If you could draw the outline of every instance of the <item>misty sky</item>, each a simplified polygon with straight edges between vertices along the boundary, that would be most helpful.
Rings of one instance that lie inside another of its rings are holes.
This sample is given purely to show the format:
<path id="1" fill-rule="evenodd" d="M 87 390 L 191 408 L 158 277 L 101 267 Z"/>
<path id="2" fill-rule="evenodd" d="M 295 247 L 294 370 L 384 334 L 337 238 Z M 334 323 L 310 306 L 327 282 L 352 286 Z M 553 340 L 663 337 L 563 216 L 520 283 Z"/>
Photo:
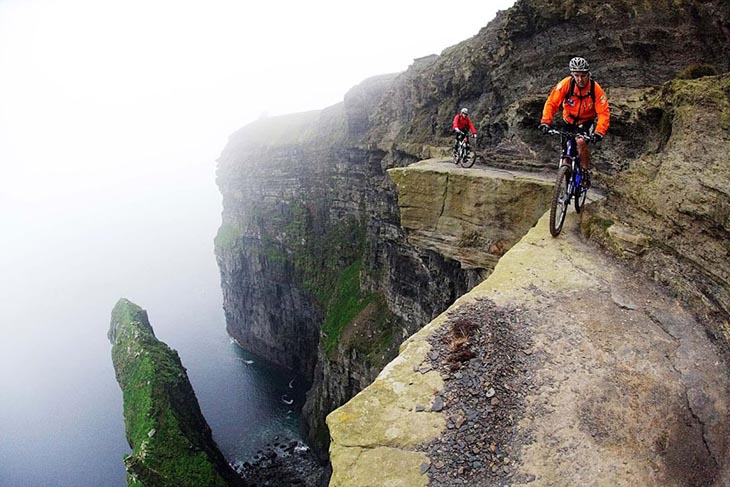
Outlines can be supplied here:
<path id="1" fill-rule="evenodd" d="M 82 468 L 102 477 L 108 467 L 123 475 L 118 444 L 123 444 L 120 393 L 114 379 L 106 333 L 111 309 L 118 298 L 127 297 L 148 310 L 158 337 L 185 353 L 183 322 L 195 323 L 190 314 L 205 314 L 211 323 L 219 319 L 221 299 L 212 241 L 220 221 L 220 196 L 214 182 L 216 160 L 231 133 L 259 117 L 323 108 L 341 101 L 349 89 L 369 76 L 405 70 L 414 58 L 438 52 L 475 34 L 513 0 L 451 4 L 435 0 L 338 2 L 328 0 L 263 2 L 237 0 L 0 0 L 0 439 L 0 483 L 34 475 L 50 475 L 57 485 L 76 485 Z M 105 459 L 109 466 L 87 463 L 94 455 Z M 106 443 L 99 430 L 115 438 Z"/>
<path id="2" fill-rule="evenodd" d="M 21 330 L 16 321 L 55 301 L 73 308 L 71 301 L 93 298 L 81 288 L 107 289 L 124 280 L 163 268 L 162 260 L 184 261 L 183 248 L 175 244 L 197 229 L 212 258 L 212 237 L 219 222 L 219 196 L 214 184 L 215 161 L 232 132 L 259 117 L 322 108 L 340 101 L 349 89 L 369 76 L 405 70 L 414 58 L 438 52 L 477 33 L 496 13 L 514 2 L 506 0 L 455 5 L 433 0 L 398 2 L 379 0 L 351 3 L 326 0 L 277 2 L 146 0 L 0 0 L 0 274 L 0 328 L 5 334 L 0 355 L 11 365 L 20 338 L 12 339 L 14 333 L 33 338 L 46 323 Z"/>
<path id="3" fill-rule="evenodd" d="M 458 6 L 431 0 L 398 2 L 379 0 L 358 3 L 324 0 L 309 1 L 249 2 L 237 0 L 188 1 L 148 0 L 0 0 L 0 123 L 1 205 L 55 200 L 73 191 L 88 191 L 95 196 L 143 174 L 152 176 L 187 165 L 207 163 L 216 158 L 230 133 L 263 114 L 281 114 L 326 107 L 341 100 L 348 89 L 369 76 L 405 70 L 413 58 L 437 52 L 471 36 L 492 19 L 497 9 L 509 7 L 514 1 L 472 2 Z"/>

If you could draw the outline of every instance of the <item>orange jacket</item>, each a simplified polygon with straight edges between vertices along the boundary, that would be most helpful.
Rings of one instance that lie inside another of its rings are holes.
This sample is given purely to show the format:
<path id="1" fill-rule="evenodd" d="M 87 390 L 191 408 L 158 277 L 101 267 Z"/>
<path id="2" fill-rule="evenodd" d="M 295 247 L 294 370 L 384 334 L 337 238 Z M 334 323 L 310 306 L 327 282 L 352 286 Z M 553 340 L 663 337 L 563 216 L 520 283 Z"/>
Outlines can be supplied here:
<path id="1" fill-rule="evenodd" d="M 555 114 L 559 109 L 562 102 L 563 109 L 563 118 L 567 123 L 579 124 L 597 119 L 595 132 L 605 136 L 610 124 L 610 111 L 606 93 L 596 81 L 594 85 L 595 104 L 589 95 L 590 91 L 590 81 L 582 90 L 575 84 L 573 95 L 568 98 L 571 82 L 571 75 L 562 80 L 553 88 L 544 106 L 541 123 L 550 124 Z"/>

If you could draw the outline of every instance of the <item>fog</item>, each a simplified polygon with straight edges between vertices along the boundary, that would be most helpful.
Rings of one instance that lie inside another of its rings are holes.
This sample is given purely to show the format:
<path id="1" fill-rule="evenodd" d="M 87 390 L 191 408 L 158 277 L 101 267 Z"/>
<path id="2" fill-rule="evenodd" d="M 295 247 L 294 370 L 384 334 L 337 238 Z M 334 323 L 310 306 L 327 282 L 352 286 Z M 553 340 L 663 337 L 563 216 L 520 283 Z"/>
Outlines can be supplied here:
<path id="1" fill-rule="evenodd" d="M 352 86 L 373 75 L 405 70 L 414 58 L 438 52 L 471 36 L 514 1 L 477 2 L 457 6 L 430 0 L 399 2 L 376 0 L 356 4 L 319 0 L 308 2 L 178 1 L 0 0 L 0 439 L 0 486 L 25 478 L 27 485 L 66 485 L 59 470 L 64 468 L 81 480 L 67 485 L 119 485 L 125 448 L 120 391 L 114 379 L 107 333 L 111 309 L 119 297 L 126 297 L 148 310 L 158 337 L 180 351 L 184 363 L 195 331 L 183 326 L 214 326 L 223 329 L 220 291 L 212 243 L 220 218 L 220 196 L 215 185 L 215 162 L 231 132 L 260 117 L 320 108 L 339 102 Z"/>

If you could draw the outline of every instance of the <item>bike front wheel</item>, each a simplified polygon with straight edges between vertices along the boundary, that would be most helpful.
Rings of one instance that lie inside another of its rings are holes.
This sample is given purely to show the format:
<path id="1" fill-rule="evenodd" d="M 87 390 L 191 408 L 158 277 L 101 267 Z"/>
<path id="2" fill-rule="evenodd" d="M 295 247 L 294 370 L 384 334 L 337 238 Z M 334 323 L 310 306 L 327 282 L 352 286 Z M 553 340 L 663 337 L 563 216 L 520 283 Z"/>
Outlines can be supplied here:
<path id="1" fill-rule="evenodd" d="M 569 190 L 570 174 L 570 169 L 566 166 L 560 166 L 553 191 L 550 213 L 550 232 L 553 237 L 557 237 L 560 233 L 564 223 L 571 197 Z"/>

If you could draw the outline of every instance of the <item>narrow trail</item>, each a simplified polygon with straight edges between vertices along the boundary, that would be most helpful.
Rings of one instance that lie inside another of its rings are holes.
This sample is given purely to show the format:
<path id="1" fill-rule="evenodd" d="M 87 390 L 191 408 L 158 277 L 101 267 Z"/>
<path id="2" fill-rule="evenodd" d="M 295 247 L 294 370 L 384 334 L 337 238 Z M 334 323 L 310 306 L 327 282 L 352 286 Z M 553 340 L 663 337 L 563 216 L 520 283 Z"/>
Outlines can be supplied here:
<path id="1" fill-rule="evenodd" d="M 728 485 L 728 369 L 692 315 L 654 284 L 630 272 L 623 264 L 580 239 L 576 214 L 570 213 L 563 233 L 555 240 L 548 234 L 546 217 L 499 264 L 493 275 L 471 293 L 489 298 L 499 305 L 519 307 L 527 318 L 532 343 L 530 353 L 534 369 L 534 392 L 527 396 L 525 412 L 517 425 L 515 438 L 533 438 L 512 448 L 520 453 L 519 471 L 531 486 L 578 485 L 640 485 L 685 486 Z"/>
<path id="2" fill-rule="evenodd" d="M 627 265 L 580 238 L 577 215 L 571 209 L 560 237 L 550 237 L 547 215 L 501 258 L 490 277 L 454 303 L 448 310 L 403 344 L 400 354 L 369 387 L 329 417 L 332 439 L 333 485 L 377 485 L 488 486 L 730 486 L 730 404 L 728 368 L 692 314 L 653 283 L 629 271 Z M 472 354 L 466 353 L 462 369 L 453 369 L 454 342 L 443 338 L 455 324 L 473 330 Z M 381 467 L 373 474 L 373 461 Z"/>

